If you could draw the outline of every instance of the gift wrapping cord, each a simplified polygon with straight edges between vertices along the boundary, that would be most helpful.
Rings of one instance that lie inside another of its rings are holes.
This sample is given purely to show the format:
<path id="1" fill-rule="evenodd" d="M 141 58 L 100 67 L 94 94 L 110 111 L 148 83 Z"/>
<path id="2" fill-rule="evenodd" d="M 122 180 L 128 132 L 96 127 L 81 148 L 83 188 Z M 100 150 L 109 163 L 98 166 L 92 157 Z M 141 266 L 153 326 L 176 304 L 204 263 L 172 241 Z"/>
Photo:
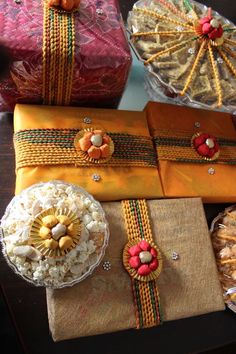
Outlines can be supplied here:
<path id="1" fill-rule="evenodd" d="M 160 130 L 155 133 L 154 139 L 154 144 L 156 148 L 158 160 L 163 160 L 180 162 L 193 163 L 208 163 L 210 162 L 200 156 L 192 146 L 191 141 L 192 135 L 188 132 L 173 132 Z M 236 140 L 220 137 L 216 137 L 220 147 L 220 154 L 218 159 L 211 162 L 211 163 L 235 165 L 236 163 Z"/>
<path id="2" fill-rule="evenodd" d="M 141 328 L 156 326 L 162 323 L 159 293 L 157 287 L 156 281 L 154 280 L 147 282 L 143 282 L 135 279 L 131 279 L 135 307 L 136 325 L 138 329 Z M 130 240 L 140 239 L 140 240 L 144 239 L 149 242 L 153 240 L 152 234 L 146 201 L 143 198 L 138 200 L 123 200 L 122 204 L 126 227 L 128 238 Z"/>
<path id="3" fill-rule="evenodd" d="M 85 167 L 94 166 L 93 162 L 87 161 L 81 158 L 76 149 L 74 142 L 76 136 L 81 129 L 29 129 L 16 132 L 14 135 L 14 142 L 16 154 L 16 169 L 33 166 L 46 165 L 60 165 L 64 164 L 69 165 L 73 165 L 77 167 Z M 157 168 L 156 163 L 156 154 L 151 137 L 127 134 L 115 133 L 108 133 L 114 143 L 115 149 L 114 153 L 109 161 L 105 163 L 97 164 L 95 165 L 98 166 L 131 167 L 146 167 Z"/>
<path id="4" fill-rule="evenodd" d="M 45 1 L 44 6 L 43 54 L 43 103 L 50 105 L 70 105 L 71 96 L 73 73 L 74 63 L 75 41 L 74 16 L 75 16 L 73 12 L 69 13 L 61 11 L 61 12 L 49 7 Z"/>

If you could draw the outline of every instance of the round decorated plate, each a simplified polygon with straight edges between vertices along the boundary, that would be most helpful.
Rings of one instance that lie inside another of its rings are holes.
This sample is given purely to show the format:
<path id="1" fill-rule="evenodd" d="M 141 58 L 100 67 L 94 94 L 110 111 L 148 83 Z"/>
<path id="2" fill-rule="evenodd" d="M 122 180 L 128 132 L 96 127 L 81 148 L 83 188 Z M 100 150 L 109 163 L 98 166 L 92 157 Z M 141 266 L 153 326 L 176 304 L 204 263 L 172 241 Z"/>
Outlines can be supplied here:
<path id="1" fill-rule="evenodd" d="M 21 277 L 37 286 L 43 286 L 53 288 L 60 288 L 73 285 L 85 279 L 99 264 L 103 257 L 109 238 L 109 228 L 101 204 L 83 189 L 77 186 L 59 181 L 51 181 L 49 182 L 36 184 L 22 191 L 20 195 L 14 197 L 9 204 L 1 220 L 1 224 L 3 253 L 8 264 Z"/>
<path id="2" fill-rule="evenodd" d="M 130 42 L 138 57 L 144 64 L 147 70 L 146 88 L 152 100 L 160 100 L 160 96 L 170 97 L 179 103 L 211 109 L 229 110 L 233 113 L 236 109 L 236 98 L 235 94 L 236 84 L 236 28 L 234 24 L 213 10 L 195 1 L 189 0 L 139 0 L 134 6 L 128 17 L 128 29 L 130 33 Z"/>
<path id="3" fill-rule="evenodd" d="M 217 266 L 219 274 L 220 281 L 222 286 L 224 299 L 228 307 L 236 313 L 236 204 L 222 211 L 212 222 L 210 232 L 213 246 L 216 258 Z"/>

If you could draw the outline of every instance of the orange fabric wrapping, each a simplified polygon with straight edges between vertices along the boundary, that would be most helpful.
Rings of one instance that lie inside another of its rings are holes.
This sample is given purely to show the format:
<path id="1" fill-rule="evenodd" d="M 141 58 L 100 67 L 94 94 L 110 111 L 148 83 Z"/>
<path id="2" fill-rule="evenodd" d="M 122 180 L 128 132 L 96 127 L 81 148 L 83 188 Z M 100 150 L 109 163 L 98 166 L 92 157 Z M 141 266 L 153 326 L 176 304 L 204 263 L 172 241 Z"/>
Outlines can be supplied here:
<path id="1" fill-rule="evenodd" d="M 158 165 L 163 191 L 165 197 L 202 197 L 203 201 L 208 203 L 223 202 L 235 202 L 236 198 L 236 187 L 235 183 L 236 177 L 236 131 L 230 114 L 165 104 L 150 102 L 146 107 L 147 116 L 150 133 L 156 143 L 158 159 Z M 198 131 L 210 134 L 217 138 L 220 144 L 220 154 L 219 159 L 213 162 L 204 160 L 191 146 L 191 136 Z M 178 146 L 182 138 L 184 141 L 184 145 L 190 145 L 189 147 Z M 173 142 L 161 144 L 163 138 Z M 180 162 L 180 157 L 186 157 L 186 162 Z M 187 157 L 193 158 L 191 162 L 187 161 Z"/>
<path id="2" fill-rule="evenodd" d="M 84 188 L 98 200 L 103 201 L 137 198 L 158 198 L 163 196 L 156 164 L 155 153 L 147 125 L 145 113 L 113 110 L 78 108 L 23 105 L 16 105 L 14 116 L 14 121 L 16 160 L 16 194 L 20 193 L 23 189 L 35 183 L 44 182 L 55 179 L 77 184 Z M 77 131 L 88 128 L 104 129 L 117 143 L 114 154 L 109 162 L 102 164 L 87 164 L 81 165 L 81 161 L 78 157 L 75 163 L 73 140 Z M 144 150 L 143 157 L 141 151 L 134 151 L 132 143 L 129 138 Z M 99 175 L 101 180 L 95 182 L 92 178 L 94 174 Z M 84 118 L 91 118 L 91 124 L 85 123 Z M 65 136 L 69 136 L 68 143 L 70 147 L 63 149 L 67 144 Z M 54 140 L 47 146 L 50 135 Z M 120 145 L 124 146 L 122 152 L 118 151 Z M 120 139 L 125 141 L 122 144 L 118 143 Z M 62 162 L 60 165 L 60 152 Z"/>

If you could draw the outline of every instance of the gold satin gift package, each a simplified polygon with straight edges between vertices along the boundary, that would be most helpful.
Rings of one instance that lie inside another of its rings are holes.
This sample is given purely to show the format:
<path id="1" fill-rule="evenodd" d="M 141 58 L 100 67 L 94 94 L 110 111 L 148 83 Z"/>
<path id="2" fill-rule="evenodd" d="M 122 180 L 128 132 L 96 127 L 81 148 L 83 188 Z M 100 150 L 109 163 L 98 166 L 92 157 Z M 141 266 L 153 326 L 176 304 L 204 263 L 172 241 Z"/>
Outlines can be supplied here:
<path id="1" fill-rule="evenodd" d="M 16 156 L 16 194 L 33 184 L 53 180 L 61 180 L 79 185 L 90 193 L 98 200 L 105 201 L 135 198 L 159 198 L 163 196 L 157 168 L 156 153 L 148 129 L 145 112 L 137 112 L 99 109 L 64 107 L 21 105 L 16 105 L 14 116 L 14 141 Z M 92 147 L 90 141 L 94 141 Z"/>
<path id="2" fill-rule="evenodd" d="M 207 203 L 224 202 L 235 202 L 236 198 L 236 131 L 231 114 L 191 108 L 160 103 L 149 102 L 146 107 L 147 118 L 151 136 L 153 137 L 156 148 L 158 161 L 158 168 L 162 185 L 164 197 L 168 198 L 189 197 L 201 197 L 203 201 Z"/>

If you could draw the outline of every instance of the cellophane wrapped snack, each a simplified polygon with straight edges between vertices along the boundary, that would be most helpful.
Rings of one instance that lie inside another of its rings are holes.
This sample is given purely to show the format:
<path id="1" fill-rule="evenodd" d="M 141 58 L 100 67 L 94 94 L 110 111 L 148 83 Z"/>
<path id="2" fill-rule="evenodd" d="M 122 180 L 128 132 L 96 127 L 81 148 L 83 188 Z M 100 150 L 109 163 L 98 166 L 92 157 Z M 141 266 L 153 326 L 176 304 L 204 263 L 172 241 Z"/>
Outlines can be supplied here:
<path id="1" fill-rule="evenodd" d="M 232 112 L 236 111 L 236 98 L 235 94 L 236 84 L 236 73 L 235 69 L 236 61 L 236 28 L 234 24 L 213 10 L 195 1 L 189 0 L 139 0 L 134 6 L 128 17 L 128 25 L 131 43 L 138 56 L 144 63 L 147 69 L 146 88 L 151 100 L 159 101 L 169 97 L 172 102 L 211 109 L 227 110 Z"/>
<path id="2" fill-rule="evenodd" d="M 236 314 L 236 204 L 226 209 L 215 218 L 212 223 L 211 230 L 211 236 L 217 262 L 218 269 L 224 297 L 226 303 Z"/>

